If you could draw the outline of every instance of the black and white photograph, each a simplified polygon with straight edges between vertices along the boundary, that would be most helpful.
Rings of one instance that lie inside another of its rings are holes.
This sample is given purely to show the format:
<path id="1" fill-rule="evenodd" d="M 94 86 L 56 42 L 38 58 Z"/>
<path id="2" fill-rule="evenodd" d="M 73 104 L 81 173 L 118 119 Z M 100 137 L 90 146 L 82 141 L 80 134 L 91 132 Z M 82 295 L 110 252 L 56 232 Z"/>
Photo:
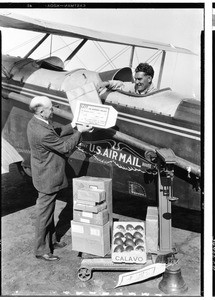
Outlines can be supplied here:
<path id="1" fill-rule="evenodd" d="M 210 297 L 214 293 L 211 282 L 213 265 L 212 258 L 214 239 L 205 240 L 212 230 L 205 224 L 211 217 L 205 215 L 205 210 L 212 214 L 212 199 L 206 199 L 204 190 L 206 177 L 204 160 L 208 158 L 205 145 L 207 141 L 205 123 L 210 124 L 210 113 L 207 104 L 211 102 L 206 85 L 207 80 L 212 81 L 211 75 L 205 71 L 212 51 L 207 52 L 206 33 L 206 16 L 213 17 L 205 2 L 153 2 L 77 2 L 28 2 L 0 3 L 1 62 L 1 117 L 2 121 L 1 202 L 1 297 L 8 297 L 173 297 Z"/>

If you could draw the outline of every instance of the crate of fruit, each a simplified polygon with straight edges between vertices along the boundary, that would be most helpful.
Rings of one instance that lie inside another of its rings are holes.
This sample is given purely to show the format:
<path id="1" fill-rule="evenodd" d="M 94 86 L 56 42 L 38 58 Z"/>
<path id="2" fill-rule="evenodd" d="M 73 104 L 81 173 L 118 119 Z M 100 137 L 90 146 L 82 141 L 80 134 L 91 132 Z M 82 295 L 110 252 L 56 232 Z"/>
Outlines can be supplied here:
<path id="1" fill-rule="evenodd" d="M 122 222 L 118 221 L 114 223 L 112 241 L 112 251 L 111 255 L 113 263 L 145 264 L 147 260 L 146 249 L 145 226 L 144 222 Z"/>

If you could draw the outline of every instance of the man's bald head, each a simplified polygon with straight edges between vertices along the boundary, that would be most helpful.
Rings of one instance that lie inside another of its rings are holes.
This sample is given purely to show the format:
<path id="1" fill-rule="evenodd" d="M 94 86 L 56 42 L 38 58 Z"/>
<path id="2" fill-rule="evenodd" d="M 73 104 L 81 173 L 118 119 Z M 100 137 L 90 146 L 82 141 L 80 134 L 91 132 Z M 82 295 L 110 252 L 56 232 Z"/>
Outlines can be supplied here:
<path id="1" fill-rule="evenodd" d="M 48 97 L 44 96 L 35 96 L 31 101 L 29 107 L 32 112 L 40 118 L 45 119 L 43 120 L 48 120 L 53 117 L 53 109 L 51 100 Z"/>
<path id="2" fill-rule="evenodd" d="M 47 107 L 51 105 L 52 105 L 52 103 L 50 99 L 48 97 L 44 96 L 38 96 L 34 97 L 31 101 L 29 106 L 30 110 L 36 114 L 39 113 L 41 107 L 42 108 Z"/>

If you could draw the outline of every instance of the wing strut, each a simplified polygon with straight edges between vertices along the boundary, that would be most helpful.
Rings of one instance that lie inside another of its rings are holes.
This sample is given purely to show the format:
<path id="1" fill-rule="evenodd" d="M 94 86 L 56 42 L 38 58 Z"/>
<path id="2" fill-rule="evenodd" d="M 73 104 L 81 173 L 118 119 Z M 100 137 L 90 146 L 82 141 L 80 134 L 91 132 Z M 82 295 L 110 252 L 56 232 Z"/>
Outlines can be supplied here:
<path id="1" fill-rule="evenodd" d="M 133 62 L 134 53 L 135 49 L 135 46 L 132 46 L 130 59 L 129 66 L 131 68 L 132 68 Z"/>
<path id="2" fill-rule="evenodd" d="M 89 39 L 83 39 L 81 42 L 75 49 L 66 59 L 64 62 L 66 62 L 72 59 L 76 53 L 80 50 L 87 41 Z"/>
<path id="3" fill-rule="evenodd" d="M 47 39 L 50 34 L 47 33 L 33 48 L 24 56 L 24 59 L 28 58 L 43 42 L 46 38 Z"/>
<path id="4" fill-rule="evenodd" d="M 162 51 L 162 55 L 160 69 L 158 79 L 157 85 L 157 89 L 160 89 L 162 75 L 163 73 L 164 64 L 166 53 L 166 51 Z"/>

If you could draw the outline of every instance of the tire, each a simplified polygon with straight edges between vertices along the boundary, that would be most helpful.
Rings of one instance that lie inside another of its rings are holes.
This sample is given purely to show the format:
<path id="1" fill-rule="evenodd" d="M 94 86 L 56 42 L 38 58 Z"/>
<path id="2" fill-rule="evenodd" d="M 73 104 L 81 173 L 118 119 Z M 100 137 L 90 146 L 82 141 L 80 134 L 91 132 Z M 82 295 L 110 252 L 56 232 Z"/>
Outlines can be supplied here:
<path id="1" fill-rule="evenodd" d="M 79 280 L 80 280 L 84 282 L 89 280 L 92 276 L 92 271 L 90 269 L 86 268 L 80 268 L 78 271 L 78 276 Z"/>

